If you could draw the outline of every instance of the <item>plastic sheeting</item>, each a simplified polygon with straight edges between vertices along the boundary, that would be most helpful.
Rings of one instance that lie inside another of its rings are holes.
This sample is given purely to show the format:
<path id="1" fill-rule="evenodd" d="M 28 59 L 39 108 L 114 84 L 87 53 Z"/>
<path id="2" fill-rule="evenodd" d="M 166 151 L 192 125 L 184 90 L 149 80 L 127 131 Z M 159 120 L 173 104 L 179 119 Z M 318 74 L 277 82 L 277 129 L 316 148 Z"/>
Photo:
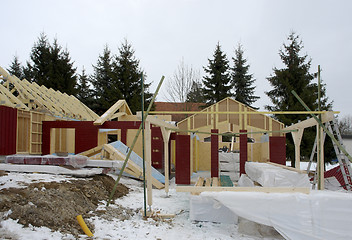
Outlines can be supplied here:
<path id="1" fill-rule="evenodd" d="M 9 155 L 11 156 L 6 156 L 5 163 L 20 164 L 41 165 L 53 165 L 60 166 L 64 165 L 68 166 L 72 166 L 75 168 L 82 168 L 86 166 L 86 163 L 88 159 L 86 156 L 78 155 L 70 155 L 66 157 L 59 156 L 53 155 L 46 155 L 42 156 L 36 155 Z"/>
<path id="2" fill-rule="evenodd" d="M 269 164 L 256 162 L 246 162 L 245 166 L 245 170 L 248 177 L 262 185 L 264 187 L 311 187 L 311 185 L 307 174 L 297 173 L 299 172 L 292 171 L 275 166 Z"/>
<path id="3" fill-rule="evenodd" d="M 237 224 L 239 218 L 233 212 L 218 201 L 212 198 L 204 197 L 202 196 L 192 195 L 190 201 L 190 219 L 194 221 L 205 221 L 223 223 Z"/>
<path id="4" fill-rule="evenodd" d="M 297 193 L 274 193 L 244 192 L 204 192 L 199 196 L 210 197 L 220 202 L 232 211 L 239 216 L 258 223 L 274 227 L 281 235 L 287 239 L 298 240 L 327 239 L 350 239 L 352 235 L 351 221 L 352 211 L 352 194 L 348 193 L 327 191 L 313 191 L 309 194 Z"/>

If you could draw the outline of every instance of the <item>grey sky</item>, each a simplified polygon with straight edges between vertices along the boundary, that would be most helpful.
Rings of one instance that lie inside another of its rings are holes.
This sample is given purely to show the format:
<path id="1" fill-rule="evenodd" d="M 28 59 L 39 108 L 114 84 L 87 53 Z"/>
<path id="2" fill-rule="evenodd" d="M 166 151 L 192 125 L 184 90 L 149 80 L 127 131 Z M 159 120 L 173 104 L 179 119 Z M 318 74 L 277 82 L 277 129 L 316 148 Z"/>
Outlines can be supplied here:
<path id="1" fill-rule="evenodd" d="M 334 101 L 334 110 L 341 111 L 341 116 L 352 115 L 351 101 L 352 84 L 350 71 L 352 51 L 352 13 L 352 1 L 304 0 L 289 1 L 283 0 L 214 1 L 206 0 L 130 0 L 104 0 L 100 1 L 84 0 L 68 0 L 54 1 L 48 0 L 26 1 L 15 0 L 7 1 L 1 0 L 1 15 L 0 66 L 7 68 L 16 53 L 22 63 L 28 60 L 31 48 L 41 32 L 45 31 L 51 43 L 56 36 L 59 44 L 67 48 L 80 73 L 83 65 L 88 73 L 92 73 L 92 64 L 96 64 L 97 58 L 103 51 L 104 45 L 108 44 L 113 53 L 117 53 L 117 49 L 125 37 L 134 47 L 136 56 L 140 61 L 141 66 L 148 74 L 147 82 L 153 81 L 151 92 L 155 90 L 156 86 L 162 75 L 166 75 L 166 81 L 170 78 L 183 57 L 184 62 L 203 74 L 202 67 L 207 65 L 218 41 L 229 59 L 233 56 L 235 48 L 240 41 L 245 49 L 245 55 L 250 65 L 250 71 L 256 79 L 256 94 L 262 98 L 254 104 L 264 110 L 263 106 L 271 103 L 263 92 L 271 89 L 266 79 L 272 72 L 273 67 L 283 67 L 278 52 L 292 29 L 299 34 L 304 44 L 303 53 L 307 53 L 312 59 L 312 72 L 317 70 L 318 63 L 323 68 L 322 79 L 327 85 L 327 93 L 330 99 Z M 157 101 L 164 101 L 166 82 Z"/>

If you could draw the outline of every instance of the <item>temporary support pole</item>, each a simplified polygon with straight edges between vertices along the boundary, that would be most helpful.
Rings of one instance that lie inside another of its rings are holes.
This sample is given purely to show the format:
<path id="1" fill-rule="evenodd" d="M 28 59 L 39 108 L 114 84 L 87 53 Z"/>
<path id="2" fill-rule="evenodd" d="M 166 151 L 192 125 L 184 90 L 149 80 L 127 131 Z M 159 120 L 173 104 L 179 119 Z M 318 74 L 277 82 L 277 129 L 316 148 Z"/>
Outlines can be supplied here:
<path id="1" fill-rule="evenodd" d="M 142 110 L 141 108 L 142 114 L 142 149 L 143 167 L 143 180 L 144 206 L 144 217 L 148 216 L 147 215 L 146 204 L 146 187 L 145 168 L 145 155 L 144 151 L 145 147 L 145 143 L 144 138 L 145 140 L 144 131 L 145 127 L 144 110 L 144 79 L 143 74 L 142 72 L 141 79 L 141 104 Z"/>
<path id="2" fill-rule="evenodd" d="M 137 132 L 127 155 L 126 154 L 126 158 L 122 167 L 120 170 L 120 172 L 116 181 L 107 203 L 107 206 L 109 206 L 111 200 L 114 195 L 118 184 L 122 176 L 122 174 L 127 164 L 129 158 L 132 152 L 134 147 L 142 128 L 142 123 L 137 131 Z M 146 118 L 147 117 L 158 93 L 163 82 L 165 77 L 163 75 L 153 96 L 151 101 L 146 112 L 145 111 L 144 118 Z"/>
<path id="3" fill-rule="evenodd" d="M 317 124 L 317 134 L 318 138 L 317 147 L 318 145 L 317 151 L 317 161 L 318 179 L 318 190 L 323 190 L 324 188 L 324 146 L 323 129 L 319 126 L 321 125 Z M 321 109 L 321 94 L 320 75 L 320 65 L 318 65 L 318 111 L 322 110 Z M 320 122 L 322 121 L 322 114 L 318 114 Z"/>

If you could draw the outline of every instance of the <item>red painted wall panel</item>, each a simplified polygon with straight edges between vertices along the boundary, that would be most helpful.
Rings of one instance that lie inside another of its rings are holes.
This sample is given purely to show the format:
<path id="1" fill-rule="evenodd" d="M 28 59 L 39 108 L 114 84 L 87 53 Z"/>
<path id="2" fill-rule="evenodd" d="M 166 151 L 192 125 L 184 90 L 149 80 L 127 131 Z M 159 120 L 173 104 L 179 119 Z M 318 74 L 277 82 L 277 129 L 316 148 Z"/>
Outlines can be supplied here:
<path id="1" fill-rule="evenodd" d="M 269 138 L 270 162 L 273 162 L 279 164 L 286 165 L 286 137 L 284 136 L 270 136 Z"/>
<path id="2" fill-rule="evenodd" d="M 189 185 L 190 183 L 191 176 L 190 175 L 190 136 L 188 135 L 176 135 L 176 174 L 175 172 L 176 178 L 176 184 L 185 184 Z"/>
<path id="3" fill-rule="evenodd" d="M 152 151 L 151 149 L 151 154 L 152 166 L 157 169 L 162 169 L 164 165 L 163 156 L 164 156 L 163 151 L 163 140 L 161 131 L 160 127 L 153 127 L 152 125 L 151 130 L 151 139 L 152 137 L 151 143 Z"/>
<path id="4" fill-rule="evenodd" d="M 240 169 L 240 175 L 243 174 L 245 174 L 245 164 L 248 158 L 248 146 L 247 142 L 248 142 L 247 138 L 247 134 L 240 134 Z M 246 130 L 240 130 L 240 133 L 244 133 L 248 131 Z"/>
<path id="5" fill-rule="evenodd" d="M 17 124 L 17 109 L 9 107 L 4 106 L 0 106 L 0 155 L 7 155 L 16 154 Z"/>
<path id="6" fill-rule="evenodd" d="M 98 127 L 94 125 L 92 121 L 43 121 L 43 125 L 42 129 L 43 133 L 42 138 L 42 155 L 50 154 L 50 128 L 75 128 L 75 154 L 88 150 L 97 146 L 98 132 Z"/>
<path id="7" fill-rule="evenodd" d="M 211 135 L 211 177 L 219 177 L 219 154 L 218 150 L 219 148 L 218 135 Z M 218 129 L 212 129 L 211 132 L 214 133 L 218 133 Z"/>

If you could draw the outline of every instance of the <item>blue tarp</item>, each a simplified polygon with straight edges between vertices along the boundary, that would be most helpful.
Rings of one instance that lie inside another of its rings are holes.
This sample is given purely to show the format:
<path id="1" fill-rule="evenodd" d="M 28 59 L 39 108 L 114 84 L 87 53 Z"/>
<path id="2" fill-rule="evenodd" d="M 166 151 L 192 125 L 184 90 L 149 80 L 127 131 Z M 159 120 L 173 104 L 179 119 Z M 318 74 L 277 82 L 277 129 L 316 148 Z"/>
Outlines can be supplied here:
<path id="1" fill-rule="evenodd" d="M 116 142 L 108 143 L 123 154 L 126 155 L 127 155 L 130 148 L 120 141 L 114 141 Z M 139 167 L 143 168 L 143 159 L 133 151 L 132 152 L 129 159 L 139 166 Z M 160 182 L 164 184 L 165 184 L 165 178 L 163 174 L 162 174 L 157 170 L 153 167 L 152 168 L 152 176 Z"/>

